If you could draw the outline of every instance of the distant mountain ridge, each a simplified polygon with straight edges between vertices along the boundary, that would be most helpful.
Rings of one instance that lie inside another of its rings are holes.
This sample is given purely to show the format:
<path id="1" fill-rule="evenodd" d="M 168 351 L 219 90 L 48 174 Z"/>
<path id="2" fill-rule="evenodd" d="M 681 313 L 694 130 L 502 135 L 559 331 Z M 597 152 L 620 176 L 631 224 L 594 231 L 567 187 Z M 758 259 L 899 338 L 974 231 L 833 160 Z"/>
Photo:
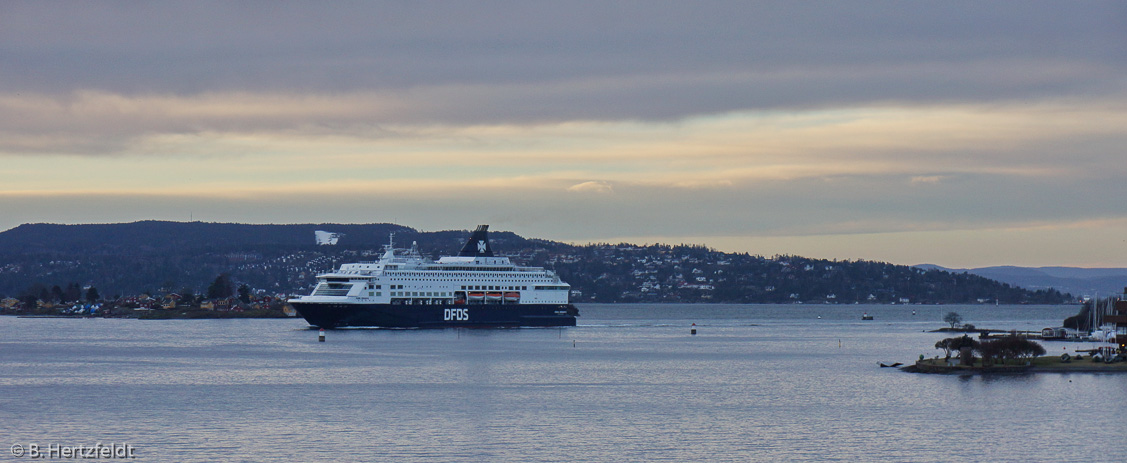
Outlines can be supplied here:
<path id="1" fill-rule="evenodd" d="M 34 286 L 65 286 L 72 282 L 97 286 L 109 295 L 147 292 L 200 291 L 221 273 L 228 273 L 260 289 L 277 292 L 305 290 L 317 272 L 327 271 L 344 261 L 368 260 L 394 237 L 396 247 L 409 247 L 416 242 L 423 253 L 431 257 L 456 253 L 468 232 L 456 230 L 424 232 L 396 224 L 250 224 L 195 222 L 139 221 L 130 223 L 65 225 L 41 223 L 22 225 L 0 233 L 0 296 L 13 296 L 25 293 Z M 520 249 L 530 246 L 532 242 L 510 232 L 491 232 L 491 240 L 504 248 Z M 337 245 L 321 246 L 316 244 L 315 231 L 325 231 L 339 234 Z M 544 241 L 537 246 L 555 248 L 556 244 Z"/>
<path id="2" fill-rule="evenodd" d="M 1053 266 L 1043 267 L 996 266 L 968 269 L 952 269 L 930 264 L 916 265 L 915 267 L 927 270 L 940 270 L 955 273 L 965 272 L 1032 290 L 1051 288 L 1078 296 L 1086 296 L 1122 294 L 1127 284 L 1127 268 L 1086 268 Z"/>
<path id="3" fill-rule="evenodd" d="M 199 294 L 223 273 L 236 282 L 268 294 L 297 294 L 310 292 L 316 275 L 337 268 L 341 263 L 376 260 L 393 232 L 396 247 L 410 247 L 414 242 L 426 258 L 456 254 L 469 234 L 468 230 L 424 232 L 394 224 L 309 224 L 273 225 L 189 222 L 144 221 L 131 223 L 78 225 L 26 224 L 0 233 L 0 296 L 46 299 L 57 292 L 54 287 L 93 286 L 106 296 L 168 293 Z M 1063 303 L 1072 298 L 1053 290 L 1030 290 L 974 275 L 868 261 L 832 261 L 787 255 L 767 257 L 745 253 L 725 253 L 694 245 L 570 244 L 522 237 L 509 231 L 490 231 L 491 247 L 520 265 L 552 268 L 571 285 L 575 302 L 716 302 L 739 303 L 977 303 L 997 301 L 1004 303 Z M 340 234 L 336 245 L 317 245 L 316 230 Z"/>
<path id="4" fill-rule="evenodd" d="M 60 253 L 110 251 L 126 253 L 178 249 L 217 248 L 249 246 L 296 246 L 314 244 L 314 231 L 321 230 L 343 233 L 347 242 L 366 245 L 387 242 L 388 234 L 392 232 L 414 235 L 416 231 L 407 227 L 390 224 L 310 224 L 274 225 L 192 222 L 141 221 L 130 223 L 73 225 L 49 224 L 24 224 L 0 234 L 0 254 L 15 253 Z"/>

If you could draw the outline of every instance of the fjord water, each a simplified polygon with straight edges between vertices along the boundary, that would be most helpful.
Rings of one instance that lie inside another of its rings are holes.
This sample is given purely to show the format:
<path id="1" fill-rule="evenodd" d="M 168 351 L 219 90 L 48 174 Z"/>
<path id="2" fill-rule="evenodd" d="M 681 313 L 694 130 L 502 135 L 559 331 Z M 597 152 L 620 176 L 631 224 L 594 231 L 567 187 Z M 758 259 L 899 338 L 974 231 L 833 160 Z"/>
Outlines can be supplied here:
<path id="1" fill-rule="evenodd" d="M 1058 325 L 1076 306 L 608 305 L 580 305 L 579 326 L 559 329 L 331 330 L 323 344 L 302 320 L 192 320 L 32 319 L 0 317 L 0 430 L 6 445 L 133 445 L 139 461 L 688 461 L 1101 461 L 1126 454 L 1127 376 L 1088 373 L 990 376 L 919 375 L 877 366 L 938 354 L 931 346 L 945 335 L 926 331 L 944 326 L 942 315 L 953 310 L 978 327 L 1029 330 Z M 1049 353 L 1072 351 L 1083 343 L 1045 343 Z M 866 311 L 876 320 L 860 321 Z"/>

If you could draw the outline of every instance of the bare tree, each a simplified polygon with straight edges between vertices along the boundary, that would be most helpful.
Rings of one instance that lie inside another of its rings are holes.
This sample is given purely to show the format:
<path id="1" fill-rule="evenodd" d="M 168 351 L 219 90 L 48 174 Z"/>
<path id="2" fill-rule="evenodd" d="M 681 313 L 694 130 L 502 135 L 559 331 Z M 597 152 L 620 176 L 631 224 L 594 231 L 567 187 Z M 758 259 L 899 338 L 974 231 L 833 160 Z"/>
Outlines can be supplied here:
<path id="1" fill-rule="evenodd" d="M 950 324 L 952 329 L 958 324 L 962 322 L 962 316 L 955 312 L 949 312 L 944 316 L 943 321 Z"/>

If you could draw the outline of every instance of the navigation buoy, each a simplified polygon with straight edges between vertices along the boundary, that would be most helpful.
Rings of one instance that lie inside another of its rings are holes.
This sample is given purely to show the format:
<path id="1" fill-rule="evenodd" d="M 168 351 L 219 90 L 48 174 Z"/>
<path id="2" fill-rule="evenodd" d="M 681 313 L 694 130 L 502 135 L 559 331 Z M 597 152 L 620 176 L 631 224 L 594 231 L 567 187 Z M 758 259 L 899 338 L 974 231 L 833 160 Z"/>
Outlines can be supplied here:
<path id="1" fill-rule="evenodd" d="M 325 331 L 323 328 L 319 330 L 318 341 L 321 342 L 325 342 Z"/>
<path id="2" fill-rule="evenodd" d="M 693 323 L 690 331 L 691 335 L 696 335 L 697 333 L 697 331 L 695 323 Z"/>

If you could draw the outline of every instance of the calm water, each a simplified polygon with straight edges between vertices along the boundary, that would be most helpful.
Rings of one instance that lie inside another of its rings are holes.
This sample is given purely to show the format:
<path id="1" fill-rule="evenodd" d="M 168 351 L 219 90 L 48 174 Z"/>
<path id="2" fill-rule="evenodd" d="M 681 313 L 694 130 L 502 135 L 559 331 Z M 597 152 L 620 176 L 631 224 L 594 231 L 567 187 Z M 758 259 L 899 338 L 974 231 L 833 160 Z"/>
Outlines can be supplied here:
<path id="1" fill-rule="evenodd" d="M 912 362 L 919 354 L 936 355 L 933 343 L 944 335 L 922 332 L 943 326 L 942 315 L 954 310 L 979 327 L 1025 330 L 1057 325 L 1077 307 L 1001 306 L 897 306 L 581 305 L 580 327 L 561 329 L 441 330 L 332 330 L 323 344 L 301 319 L 167 321 L 0 318 L 0 460 L 25 461 L 10 454 L 7 445 L 125 443 L 135 446 L 138 461 L 851 461 L 1117 461 L 1127 452 L 1123 431 L 1127 421 L 1127 376 L 1088 374 L 969 377 L 908 374 L 877 366 L 878 362 Z M 1049 352 L 1071 351 L 1081 343 L 1044 343 Z M 875 321 L 860 322 L 863 311 L 875 316 Z M 689 336 L 690 323 L 698 324 L 698 336 Z"/>

